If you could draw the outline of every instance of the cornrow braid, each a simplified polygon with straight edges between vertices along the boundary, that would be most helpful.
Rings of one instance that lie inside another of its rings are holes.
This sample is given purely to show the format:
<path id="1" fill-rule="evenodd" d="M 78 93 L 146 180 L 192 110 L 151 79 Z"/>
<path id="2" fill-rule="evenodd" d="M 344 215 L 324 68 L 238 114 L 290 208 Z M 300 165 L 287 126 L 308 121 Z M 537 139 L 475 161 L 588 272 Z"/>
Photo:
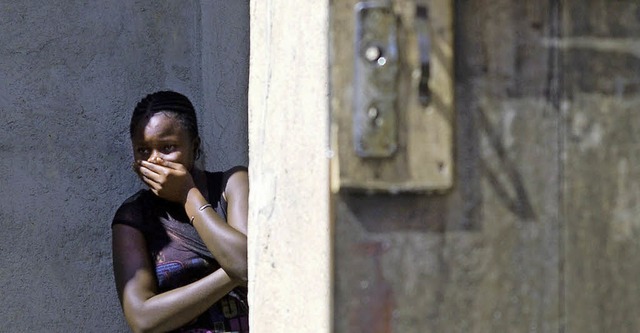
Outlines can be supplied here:
<path id="1" fill-rule="evenodd" d="M 199 139 L 199 133 L 197 119 L 194 106 L 187 97 L 179 93 L 172 91 L 159 91 L 145 96 L 136 106 L 133 112 L 130 123 L 130 137 L 133 139 L 134 134 L 141 121 L 150 119 L 155 113 L 164 112 L 175 117 L 189 134 L 192 139 Z M 201 156 L 201 151 L 200 147 L 196 147 L 196 153 L 195 158 L 197 159 Z"/>

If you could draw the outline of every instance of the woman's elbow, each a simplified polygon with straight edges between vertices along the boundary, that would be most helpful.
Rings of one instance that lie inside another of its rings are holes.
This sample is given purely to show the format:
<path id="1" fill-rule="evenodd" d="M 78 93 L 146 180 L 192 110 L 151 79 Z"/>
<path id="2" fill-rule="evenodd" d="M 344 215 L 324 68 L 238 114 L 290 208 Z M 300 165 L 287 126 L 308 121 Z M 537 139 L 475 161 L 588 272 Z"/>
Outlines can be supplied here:
<path id="1" fill-rule="evenodd" d="M 242 253 L 236 253 L 225 258 L 225 260 L 220 260 L 219 262 L 222 268 L 231 279 L 242 283 L 246 284 L 248 277 L 247 252 Z"/>
<path id="2" fill-rule="evenodd" d="M 149 333 L 153 331 L 149 326 L 144 323 L 144 321 L 134 318 L 129 318 L 128 317 L 127 322 L 130 328 L 133 333 Z"/>
<path id="3" fill-rule="evenodd" d="M 140 311 L 136 311 L 133 309 L 128 309 L 128 311 L 125 311 L 125 318 L 132 332 L 137 333 L 150 333 L 159 332 L 156 321 L 151 318 Z"/>
<path id="4" fill-rule="evenodd" d="M 247 283 L 248 279 L 248 270 L 246 261 L 238 262 L 234 264 L 227 267 L 222 267 L 230 278 L 239 282 L 243 285 Z"/>
<path id="5" fill-rule="evenodd" d="M 236 279 L 242 283 L 242 285 L 246 285 L 248 281 L 248 270 L 246 266 L 244 266 L 244 268 L 239 271 L 236 277 Z"/>
<path id="6" fill-rule="evenodd" d="M 158 328 L 153 325 L 149 321 L 141 319 L 137 319 L 132 320 L 128 320 L 129 327 L 131 328 L 132 332 L 137 333 L 150 333 L 161 332 Z"/>

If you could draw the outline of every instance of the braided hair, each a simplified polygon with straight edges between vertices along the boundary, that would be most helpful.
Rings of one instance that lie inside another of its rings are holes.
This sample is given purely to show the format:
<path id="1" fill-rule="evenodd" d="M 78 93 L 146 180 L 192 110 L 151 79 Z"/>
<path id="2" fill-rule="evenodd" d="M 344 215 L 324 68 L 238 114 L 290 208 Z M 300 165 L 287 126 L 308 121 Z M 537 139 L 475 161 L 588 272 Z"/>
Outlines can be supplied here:
<path id="1" fill-rule="evenodd" d="M 143 98 L 136 106 L 133 112 L 130 123 L 130 135 L 132 139 L 139 124 L 142 120 L 147 120 L 157 113 L 163 112 L 175 117 L 189 134 L 192 139 L 199 139 L 199 135 L 197 119 L 194 106 L 187 97 L 179 93 L 172 91 L 159 91 L 150 94 Z M 200 147 L 197 147 L 196 158 L 197 160 L 201 153 Z"/>

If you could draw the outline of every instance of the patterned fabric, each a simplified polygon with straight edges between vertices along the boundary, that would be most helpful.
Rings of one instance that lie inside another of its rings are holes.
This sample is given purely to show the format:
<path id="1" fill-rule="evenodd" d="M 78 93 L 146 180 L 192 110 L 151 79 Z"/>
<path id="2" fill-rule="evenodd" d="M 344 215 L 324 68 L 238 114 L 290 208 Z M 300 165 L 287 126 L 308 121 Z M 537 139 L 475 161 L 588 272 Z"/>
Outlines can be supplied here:
<path id="1" fill-rule="evenodd" d="M 151 256 L 154 260 L 158 289 L 161 293 L 198 280 L 221 267 L 206 247 L 194 227 L 190 225 L 184 209 L 181 205 L 167 201 L 156 196 L 149 190 L 141 190 L 125 201 L 117 211 L 112 224 L 124 224 L 140 230 L 145 237 Z M 221 299 L 191 323 L 173 332 L 210 332 L 214 333 L 225 332 L 249 333 L 247 293 L 246 288 L 238 287 Z M 224 172 L 206 173 L 209 199 L 215 211 L 226 220 L 227 204 L 222 195 L 228 179 L 235 172 L 247 169 L 243 167 L 236 167 Z"/>

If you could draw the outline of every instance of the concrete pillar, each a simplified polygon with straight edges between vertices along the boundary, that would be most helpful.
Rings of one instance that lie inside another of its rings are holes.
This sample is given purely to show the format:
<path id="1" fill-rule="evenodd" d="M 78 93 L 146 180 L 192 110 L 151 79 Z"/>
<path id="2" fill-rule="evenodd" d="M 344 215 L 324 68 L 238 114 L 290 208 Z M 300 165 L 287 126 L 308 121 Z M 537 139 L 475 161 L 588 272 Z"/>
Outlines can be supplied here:
<path id="1" fill-rule="evenodd" d="M 251 327 L 254 332 L 330 332 L 331 267 L 330 262 L 330 229 L 328 135 L 329 110 L 327 57 L 328 53 L 328 1 L 291 1 L 277 0 L 273 1 L 250 1 L 250 19 L 251 33 L 249 95 L 249 173 L 251 184 L 249 222 L 249 244 Z"/>

